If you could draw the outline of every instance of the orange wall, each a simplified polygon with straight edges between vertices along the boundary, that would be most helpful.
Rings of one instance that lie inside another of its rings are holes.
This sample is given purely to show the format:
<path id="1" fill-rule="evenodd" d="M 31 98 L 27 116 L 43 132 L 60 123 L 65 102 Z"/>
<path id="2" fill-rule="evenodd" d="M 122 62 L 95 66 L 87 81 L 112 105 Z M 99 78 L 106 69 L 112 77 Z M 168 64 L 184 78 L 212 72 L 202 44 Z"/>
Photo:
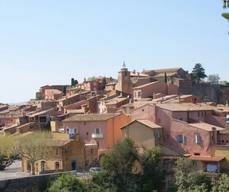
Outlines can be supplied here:
<path id="1" fill-rule="evenodd" d="M 107 121 L 108 131 L 107 142 L 110 148 L 116 143 L 123 138 L 121 128 L 131 122 L 131 118 L 129 116 L 122 114 L 120 115 L 115 117 Z"/>

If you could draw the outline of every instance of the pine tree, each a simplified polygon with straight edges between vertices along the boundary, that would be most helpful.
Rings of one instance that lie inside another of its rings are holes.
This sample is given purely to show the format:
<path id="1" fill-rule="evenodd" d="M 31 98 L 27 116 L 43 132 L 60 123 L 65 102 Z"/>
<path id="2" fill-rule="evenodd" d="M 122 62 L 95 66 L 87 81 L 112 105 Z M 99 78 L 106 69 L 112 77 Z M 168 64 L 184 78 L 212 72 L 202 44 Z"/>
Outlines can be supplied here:
<path id="1" fill-rule="evenodd" d="M 193 82 L 197 83 L 198 84 L 199 84 L 201 80 L 207 77 L 206 73 L 205 75 L 205 70 L 200 63 L 196 63 L 194 67 L 191 74 Z"/>

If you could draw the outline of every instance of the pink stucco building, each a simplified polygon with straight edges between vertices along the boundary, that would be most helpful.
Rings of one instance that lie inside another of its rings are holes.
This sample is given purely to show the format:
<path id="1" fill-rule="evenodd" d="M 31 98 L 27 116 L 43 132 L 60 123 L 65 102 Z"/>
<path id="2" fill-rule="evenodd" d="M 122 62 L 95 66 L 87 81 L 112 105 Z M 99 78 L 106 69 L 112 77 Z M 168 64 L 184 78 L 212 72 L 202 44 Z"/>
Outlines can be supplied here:
<path id="1" fill-rule="evenodd" d="M 99 155 L 111 149 L 114 144 L 122 138 L 121 127 L 122 127 L 131 121 L 130 117 L 123 114 L 115 113 L 109 113 L 107 114 L 93 114 L 75 115 L 64 120 L 63 122 L 63 126 L 66 132 L 70 129 L 74 129 L 84 141 L 86 145 L 87 144 L 93 142 L 91 141 L 96 141 Z"/>
<path id="2" fill-rule="evenodd" d="M 212 155 L 211 147 L 218 142 L 217 140 L 217 136 L 220 130 L 223 130 L 223 128 L 206 122 L 212 115 L 212 107 L 204 104 L 180 103 L 154 104 L 150 103 L 142 106 L 133 111 L 132 115 L 131 115 L 133 119 L 147 119 L 152 121 L 163 127 L 164 145 L 181 154 L 199 155 L 208 156 Z"/>

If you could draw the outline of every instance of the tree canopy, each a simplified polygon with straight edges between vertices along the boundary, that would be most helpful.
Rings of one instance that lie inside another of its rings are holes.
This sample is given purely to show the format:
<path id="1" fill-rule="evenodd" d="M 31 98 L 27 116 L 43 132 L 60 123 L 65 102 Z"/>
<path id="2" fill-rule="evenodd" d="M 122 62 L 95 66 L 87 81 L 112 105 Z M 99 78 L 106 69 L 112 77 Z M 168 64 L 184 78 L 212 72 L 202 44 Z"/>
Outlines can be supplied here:
<path id="1" fill-rule="evenodd" d="M 210 74 L 212 75 L 208 75 L 208 82 L 215 85 L 219 84 L 219 82 L 220 78 L 218 74 Z"/>
<path id="2" fill-rule="evenodd" d="M 30 163 L 31 167 L 31 173 L 34 174 L 35 168 L 35 162 L 39 160 L 42 160 L 47 158 L 49 153 L 50 153 L 51 148 L 50 147 L 51 138 L 52 138 L 51 134 L 48 132 L 33 132 L 33 133 L 23 136 L 18 136 L 17 141 L 17 150 L 19 154 L 22 158 L 24 158 Z"/>
<path id="3" fill-rule="evenodd" d="M 0 170 L 4 169 L 10 165 L 13 161 L 14 157 L 17 155 L 17 151 L 15 146 L 14 137 L 9 135 L 1 135 L 0 138 Z"/>
<path id="4" fill-rule="evenodd" d="M 144 151 L 142 154 L 138 152 L 135 146 L 133 141 L 129 139 L 125 139 L 114 146 L 113 150 L 102 158 L 101 164 L 103 169 L 103 177 L 100 175 L 94 176 L 94 183 L 99 184 L 103 183 L 106 189 L 111 188 L 113 189 L 113 191 L 150 192 L 154 190 L 160 190 L 163 185 L 163 180 L 164 176 L 163 173 L 159 167 L 160 155 L 160 150 L 157 148 L 148 151 Z M 105 181 L 101 178 L 105 178 Z"/>
<path id="5" fill-rule="evenodd" d="M 176 165 L 175 177 L 176 179 L 177 192 L 194 192 L 192 191 L 199 192 L 206 192 L 210 191 L 211 183 L 203 172 L 195 170 L 195 167 L 193 161 L 187 159 L 181 158 L 177 160 Z"/>
<path id="6" fill-rule="evenodd" d="M 205 75 L 205 70 L 200 63 L 196 63 L 194 67 L 191 74 L 193 82 L 199 84 L 201 80 L 207 77 L 206 73 Z"/>
<path id="7" fill-rule="evenodd" d="M 229 190 L 229 176 L 225 174 L 222 174 L 219 179 L 213 187 L 213 188 L 212 192 L 228 192 Z"/>
<path id="8" fill-rule="evenodd" d="M 50 192 L 56 192 L 60 191 L 65 192 L 86 192 L 86 189 L 84 183 L 79 180 L 79 179 L 74 176 L 70 175 L 63 175 L 59 177 L 54 181 L 53 181 L 47 191 Z"/>

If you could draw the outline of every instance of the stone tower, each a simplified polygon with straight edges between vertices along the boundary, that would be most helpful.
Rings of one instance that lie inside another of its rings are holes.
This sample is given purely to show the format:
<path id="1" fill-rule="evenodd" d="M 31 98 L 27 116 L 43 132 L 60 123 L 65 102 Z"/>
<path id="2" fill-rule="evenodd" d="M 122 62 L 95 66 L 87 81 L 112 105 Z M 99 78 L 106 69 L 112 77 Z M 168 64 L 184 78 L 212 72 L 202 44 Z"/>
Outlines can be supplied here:
<path id="1" fill-rule="evenodd" d="M 131 89 L 132 91 L 132 83 L 130 77 L 130 72 L 129 72 L 127 67 L 126 66 L 124 61 L 121 69 L 119 72 L 118 77 L 118 82 L 116 86 L 116 90 L 124 94 L 124 95 L 128 95 L 132 94 Z"/>

